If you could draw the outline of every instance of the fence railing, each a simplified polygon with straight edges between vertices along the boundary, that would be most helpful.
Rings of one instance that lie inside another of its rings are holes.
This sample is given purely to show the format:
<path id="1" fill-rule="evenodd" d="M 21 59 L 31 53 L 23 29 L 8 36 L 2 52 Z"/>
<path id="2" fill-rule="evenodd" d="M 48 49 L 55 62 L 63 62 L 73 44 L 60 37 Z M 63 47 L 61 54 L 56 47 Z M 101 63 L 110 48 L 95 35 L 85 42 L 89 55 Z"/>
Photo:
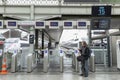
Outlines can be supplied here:
<path id="1" fill-rule="evenodd" d="M 79 2 L 75 3 L 77 2 L 74 2 L 70 3 L 72 2 L 68 3 L 64 3 L 64 0 L 0 0 L 0 5 L 1 5 L 5 4 L 3 3 L 6 2 L 6 5 L 33 5 L 31 4 L 36 5 L 59 5 L 59 2 L 61 2 L 61 4 L 84 4 L 85 3 L 86 4 L 91 3 L 90 0 L 87 0 L 90 2 Z M 120 4 L 120 0 L 98 0 L 100 1 L 96 3 L 108 3 L 112 4 L 112 3 L 116 4 Z"/>

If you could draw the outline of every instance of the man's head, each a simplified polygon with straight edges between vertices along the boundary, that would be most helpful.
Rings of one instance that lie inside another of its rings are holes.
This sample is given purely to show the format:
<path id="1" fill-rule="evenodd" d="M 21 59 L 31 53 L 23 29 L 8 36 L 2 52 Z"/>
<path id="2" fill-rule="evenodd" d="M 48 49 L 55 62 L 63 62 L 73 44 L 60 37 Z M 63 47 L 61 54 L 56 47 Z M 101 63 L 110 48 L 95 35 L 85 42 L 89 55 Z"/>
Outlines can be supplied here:
<path id="1" fill-rule="evenodd" d="M 82 41 L 82 46 L 87 46 L 87 45 L 86 41 Z"/>

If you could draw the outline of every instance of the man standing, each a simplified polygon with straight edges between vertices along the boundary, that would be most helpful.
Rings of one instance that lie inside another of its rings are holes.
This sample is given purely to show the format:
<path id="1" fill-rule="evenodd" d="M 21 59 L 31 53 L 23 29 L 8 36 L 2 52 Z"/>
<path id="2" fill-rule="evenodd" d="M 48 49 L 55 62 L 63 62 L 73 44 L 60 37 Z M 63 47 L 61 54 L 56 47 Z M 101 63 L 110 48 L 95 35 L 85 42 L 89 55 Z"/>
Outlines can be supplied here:
<path id="1" fill-rule="evenodd" d="M 88 59 L 90 56 L 90 50 L 86 42 L 84 40 L 82 43 L 82 47 L 81 50 L 80 48 L 81 56 L 83 56 L 83 60 L 81 62 L 81 68 L 82 74 L 80 74 L 81 76 L 88 77 L 89 68 L 88 67 Z"/>

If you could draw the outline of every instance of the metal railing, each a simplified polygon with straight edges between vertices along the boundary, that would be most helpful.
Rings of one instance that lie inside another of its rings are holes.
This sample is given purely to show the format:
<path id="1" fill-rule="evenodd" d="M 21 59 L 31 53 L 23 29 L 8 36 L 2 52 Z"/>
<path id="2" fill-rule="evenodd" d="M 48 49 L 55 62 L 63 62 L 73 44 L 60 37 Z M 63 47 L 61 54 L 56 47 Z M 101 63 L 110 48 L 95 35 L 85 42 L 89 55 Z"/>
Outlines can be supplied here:
<path id="1" fill-rule="evenodd" d="M 10 5 L 53 5 L 66 4 L 86 4 L 93 3 L 93 2 L 89 2 L 91 1 L 87 2 L 79 2 L 75 3 L 77 2 L 70 3 L 72 2 L 68 3 L 64 3 L 64 0 L 0 0 L 0 5 L 5 5 L 3 4 Z M 120 0 L 99 0 L 99 2 L 94 2 L 96 3 L 103 3 L 106 4 L 104 3 L 109 4 L 107 3 L 114 4 L 119 4 L 120 2 Z"/>
<path id="2" fill-rule="evenodd" d="M 4 0 L 0 0 L 0 4 L 4 4 L 4 1 L 6 2 L 6 5 L 58 5 L 59 4 L 59 0 Z"/>

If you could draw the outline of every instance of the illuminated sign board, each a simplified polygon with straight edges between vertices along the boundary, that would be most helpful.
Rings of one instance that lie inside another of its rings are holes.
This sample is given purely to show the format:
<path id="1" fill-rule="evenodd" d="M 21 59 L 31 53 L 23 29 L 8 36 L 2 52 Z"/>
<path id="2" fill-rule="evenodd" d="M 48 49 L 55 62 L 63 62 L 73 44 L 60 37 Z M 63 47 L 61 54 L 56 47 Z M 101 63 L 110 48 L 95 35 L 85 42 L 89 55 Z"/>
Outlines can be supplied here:
<path id="1" fill-rule="evenodd" d="M 0 20 L 0 28 L 3 28 L 3 22 L 4 21 Z"/>
<path id="2" fill-rule="evenodd" d="M 80 21 L 82 22 L 80 22 L 79 20 L 77 23 L 77 28 L 87 28 L 87 23 L 85 22 Z"/>
<path id="3" fill-rule="evenodd" d="M 63 27 L 66 28 L 73 28 L 73 22 L 71 21 L 66 21 L 64 22 L 63 23 Z"/>
<path id="4" fill-rule="evenodd" d="M 36 21 L 35 26 L 36 29 L 44 29 L 45 27 L 45 22 L 43 21 Z"/>
<path id="5" fill-rule="evenodd" d="M 111 6 L 92 6 L 92 16 L 97 17 L 110 17 L 111 15 Z"/>
<path id="6" fill-rule="evenodd" d="M 49 24 L 49 28 L 56 29 L 60 28 L 59 27 L 59 22 L 57 21 L 51 21 Z"/>
<path id="7" fill-rule="evenodd" d="M 110 19 L 93 19 L 91 23 L 92 24 L 91 27 L 92 30 L 101 30 L 99 29 L 105 30 L 110 28 Z"/>
<path id="8" fill-rule="evenodd" d="M 12 21 L 7 21 L 7 28 L 12 29 L 16 29 L 17 27 L 17 21 L 14 21 L 10 20 Z"/>

